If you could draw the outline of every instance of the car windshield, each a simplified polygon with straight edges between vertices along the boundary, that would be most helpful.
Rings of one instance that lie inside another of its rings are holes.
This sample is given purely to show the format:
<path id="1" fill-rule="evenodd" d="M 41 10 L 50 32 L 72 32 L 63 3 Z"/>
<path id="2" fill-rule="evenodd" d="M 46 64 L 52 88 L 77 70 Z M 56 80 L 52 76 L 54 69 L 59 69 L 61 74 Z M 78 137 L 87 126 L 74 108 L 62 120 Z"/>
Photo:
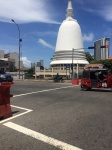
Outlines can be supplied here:
<path id="1" fill-rule="evenodd" d="M 5 74 L 4 70 L 0 70 L 0 74 Z"/>

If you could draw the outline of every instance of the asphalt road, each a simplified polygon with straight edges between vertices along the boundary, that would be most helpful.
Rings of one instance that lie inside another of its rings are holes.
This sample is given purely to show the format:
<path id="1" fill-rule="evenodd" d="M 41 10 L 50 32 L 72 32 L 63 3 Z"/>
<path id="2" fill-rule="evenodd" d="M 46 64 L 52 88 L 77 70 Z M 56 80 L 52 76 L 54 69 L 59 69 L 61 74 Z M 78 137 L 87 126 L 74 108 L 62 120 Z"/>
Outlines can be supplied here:
<path id="1" fill-rule="evenodd" d="M 81 91 L 79 86 L 75 85 L 73 87 L 71 83 L 56 83 L 44 81 L 43 82 L 25 81 L 15 81 L 11 88 L 11 93 L 13 94 L 13 98 L 11 98 L 11 108 L 13 113 L 13 117 L 0 121 L 0 150 L 57 150 L 61 149 L 66 150 L 81 150 L 79 149 L 88 150 L 112 150 L 112 92 L 105 90 L 101 90 Z"/>

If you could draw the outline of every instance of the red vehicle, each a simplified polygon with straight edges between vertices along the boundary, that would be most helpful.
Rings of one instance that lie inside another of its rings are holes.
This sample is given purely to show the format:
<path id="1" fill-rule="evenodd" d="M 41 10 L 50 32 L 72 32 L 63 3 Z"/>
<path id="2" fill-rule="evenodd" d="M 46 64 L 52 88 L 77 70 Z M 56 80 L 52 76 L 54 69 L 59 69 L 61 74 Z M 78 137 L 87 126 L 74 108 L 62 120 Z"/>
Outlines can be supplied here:
<path id="1" fill-rule="evenodd" d="M 86 91 L 87 90 L 91 90 L 93 88 L 103 88 L 101 89 L 106 88 L 110 88 L 112 91 L 112 73 L 109 69 L 105 68 L 92 68 L 88 69 L 85 69 L 83 72 L 82 78 L 81 81 L 81 89 Z"/>

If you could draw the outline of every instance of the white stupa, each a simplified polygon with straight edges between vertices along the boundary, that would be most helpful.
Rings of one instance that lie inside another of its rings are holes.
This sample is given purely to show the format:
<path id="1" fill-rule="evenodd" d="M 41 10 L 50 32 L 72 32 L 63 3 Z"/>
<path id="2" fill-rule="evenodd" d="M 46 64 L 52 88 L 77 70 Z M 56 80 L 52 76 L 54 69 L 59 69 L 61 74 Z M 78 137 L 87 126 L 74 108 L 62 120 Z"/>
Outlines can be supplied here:
<path id="1" fill-rule="evenodd" d="M 68 64 L 71 65 L 73 63 L 74 65 L 78 63 L 83 65 L 88 64 L 88 61 L 86 60 L 84 51 L 83 47 L 83 43 L 81 31 L 80 27 L 77 21 L 73 18 L 74 16 L 72 4 L 72 0 L 68 0 L 68 6 L 66 16 L 66 20 L 63 21 L 59 29 L 59 31 L 58 33 L 56 47 L 54 55 L 50 64 L 52 68 L 55 68 L 57 66 L 64 66 Z"/>

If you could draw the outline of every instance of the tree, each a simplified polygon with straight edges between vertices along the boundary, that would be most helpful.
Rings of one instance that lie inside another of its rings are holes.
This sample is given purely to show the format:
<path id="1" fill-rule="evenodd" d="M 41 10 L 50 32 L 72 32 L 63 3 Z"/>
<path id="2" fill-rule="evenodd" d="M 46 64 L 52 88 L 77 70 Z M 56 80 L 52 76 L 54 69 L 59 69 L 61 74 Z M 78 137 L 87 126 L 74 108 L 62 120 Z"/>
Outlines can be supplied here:
<path id="1" fill-rule="evenodd" d="M 35 67 L 31 67 L 33 68 L 28 69 L 26 73 L 25 74 L 25 78 L 27 79 L 31 78 L 30 79 L 35 77 L 33 76 L 35 72 Z"/>
<path id="2" fill-rule="evenodd" d="M 28 75 L 29 74 L 34 74 L 35 70 L 35 68 L 33 67 L 27 70 Z"/>
<path id="3" fill-rule="evenodd" d="M 86 58 L 89 63 L 93 61 L 94 60 L 93 56 L 90 56 L 92 55 L 88 52 L 85 52 Z"/>

